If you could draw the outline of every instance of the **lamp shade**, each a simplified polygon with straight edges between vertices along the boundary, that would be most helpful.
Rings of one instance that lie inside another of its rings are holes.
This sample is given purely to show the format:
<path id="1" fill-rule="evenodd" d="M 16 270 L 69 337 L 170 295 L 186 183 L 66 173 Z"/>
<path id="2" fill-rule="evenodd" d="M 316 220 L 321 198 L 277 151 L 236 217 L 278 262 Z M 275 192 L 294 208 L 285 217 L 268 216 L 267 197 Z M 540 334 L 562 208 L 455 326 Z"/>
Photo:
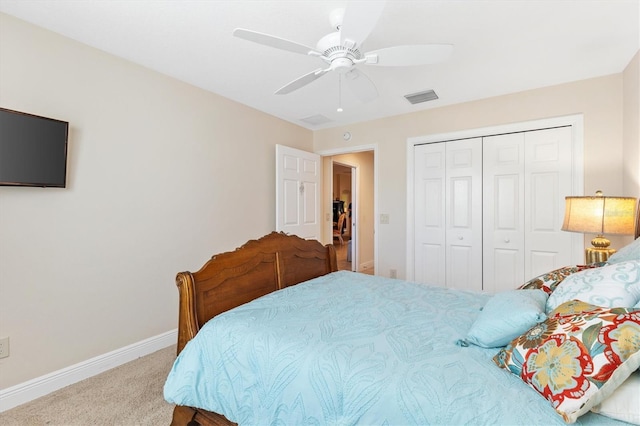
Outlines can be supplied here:
<path id="1" fill-rule="evenodd" d="M 634 234 L 636 218 L 636 199 L 632 197 L 579 196 L 569 196 L 564 198 L 566 203 L 564 221 L 561 230 L 573 232 L 604 234 Z"/>

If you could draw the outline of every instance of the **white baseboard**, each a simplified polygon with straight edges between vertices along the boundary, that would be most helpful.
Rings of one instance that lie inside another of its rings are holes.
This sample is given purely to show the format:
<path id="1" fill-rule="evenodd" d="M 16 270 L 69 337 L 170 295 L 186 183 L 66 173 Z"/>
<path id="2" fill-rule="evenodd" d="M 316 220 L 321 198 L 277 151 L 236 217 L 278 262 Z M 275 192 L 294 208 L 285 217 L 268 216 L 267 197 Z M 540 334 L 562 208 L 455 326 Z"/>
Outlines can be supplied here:
<path id="1" fill-rule="evenodd" d="M 113 351 L 25 382 L 5 389 L 0 390 L 0 412 L 4 411 L 46 395 L 54 391 L 91 377 L 113 368 L 177 343 L 177 329 L 144 340 Z"/>
<path id="2" fill-rule="evenodd" d="M 374 267 L 374 261 L 372 260 L 370 261 L 361 263 L 358 270 L 361 271 L 365 271 Z"/>

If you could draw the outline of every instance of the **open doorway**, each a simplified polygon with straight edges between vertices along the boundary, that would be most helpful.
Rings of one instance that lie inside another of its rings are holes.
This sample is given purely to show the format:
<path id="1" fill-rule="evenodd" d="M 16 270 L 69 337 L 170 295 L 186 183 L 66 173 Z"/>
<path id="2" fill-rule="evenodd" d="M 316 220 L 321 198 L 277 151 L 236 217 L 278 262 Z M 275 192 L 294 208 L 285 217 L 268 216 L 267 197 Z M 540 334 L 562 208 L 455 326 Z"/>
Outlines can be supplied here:
<path id="1" fill-rule="evenodd" d="M 325 181 L 329 190 L 324 192 L 325 200 L 330 201 L 329 205 L 325 204 L 328 208 L 331 219 L 334 247 L 336 248 L 339 270 L 348 270 L 371 274 L 375 274 L 374 225 L 374 195 L 375 191 L 374 178 L 374 151 L 362 151 L 335 155 L 324 157 L 324 161 L 328 162 L 331 177 L 330 182 Z M 344 213 L 346 217 L 342 229 L 338 229 L 339 216 Z"/>
<path id="2" fill-rule="evenodd" d="M 355 177 L 357 173 L 357 168 L 353 166 L 340 163 L 334 160 L 332 163 L 332 211 L 333 233 L 333 243 L 336 250 L 338 265 L 338 270 L 344 270 L 355 271 L 357 268 L 353 258 L 357 258 L 354 253 L 357 248 L 355 241 L 354 212 L 355 208 L 356 194 Z"/>

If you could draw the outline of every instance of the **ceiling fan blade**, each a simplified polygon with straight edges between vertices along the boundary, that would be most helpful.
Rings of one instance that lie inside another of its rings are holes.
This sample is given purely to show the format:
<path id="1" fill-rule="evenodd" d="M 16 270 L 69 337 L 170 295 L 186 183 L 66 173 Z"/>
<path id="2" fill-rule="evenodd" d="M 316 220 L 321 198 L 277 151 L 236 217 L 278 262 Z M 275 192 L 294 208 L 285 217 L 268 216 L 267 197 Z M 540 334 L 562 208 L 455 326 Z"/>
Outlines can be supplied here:
<path id="1" fill-rule="evenodd" d="M 274 94 L 287 94 L 296 90 L 314 81 L 322 76 L 327 73 L 330 69 L 318 69 L 296 79 L 277 90 Z"/>
<path id="2" fill-rule="evenodd" d="M 238 28 L 233 31 L 233 35 L 246 40 L 280 49 L 302 54 L 307 55 L 311 52 L 318 53 L 315 49 L 301 44 L 277 37 L 266 34 L 240 28 Z"/>
<path id="3" fill-rule="evenodd" d="M 366 63 L 370 65 L 387 66 L 411 66 L 432 64 L 445 61 L 449 58 L 453 50 L 453 45 L 447 44 L 428 44 L 424 45 L 403 45 L 380 49 L 366 53 Z M 377 62 L 374 57 L 377 56 Z"/>
<path id="4" fill-rule="evenodd" d="M 345 41 L 347 41 L 347 47 L 353 47 L 349 44 L 361 45 L 371 32 L 379 19 L 385 6 L 386 1 L 359 1 L 355 0 L 349 2 L 345 10 L 341 27 L 340 28 L 340 37 L 341 45 L 345 46 Z"/>
<path id="5" fill-rule="evenodd" d="M 365 103 L 372 101 L 378 97 L 378 92 L 376 87 L 372 81 L 363 73 L 355 68 L 344 74 L 344 80 L 349 88 L 359 100 Z"/>

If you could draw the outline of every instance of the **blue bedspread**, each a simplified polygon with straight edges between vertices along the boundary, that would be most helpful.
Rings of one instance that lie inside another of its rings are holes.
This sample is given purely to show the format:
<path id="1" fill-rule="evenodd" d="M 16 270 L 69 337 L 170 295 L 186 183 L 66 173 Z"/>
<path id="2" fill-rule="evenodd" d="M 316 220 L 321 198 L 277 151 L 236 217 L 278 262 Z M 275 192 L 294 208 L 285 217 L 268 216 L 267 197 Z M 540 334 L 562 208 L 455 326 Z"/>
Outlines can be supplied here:
<path id="1" fill-rule="evenodd" d="M 514 376 L 496 366 L 491 359 L 498 350 L 456 346 L 455 341 L 464 337 L 489 296 L 342 271 L 273 293 L 220 315 L 207 323 L 186 346 L 177 359 L 167 379 L 164 390 L 166 400 L 175 404 L 197 407 L 223 414 L 230 420 L 243 425 L 353 425 L 425 425 L 500 424 L 504 425 L 565 424 L 544 399 Z M 580 418 L 578 424 L 623 424 L 591 413 Z"/>

